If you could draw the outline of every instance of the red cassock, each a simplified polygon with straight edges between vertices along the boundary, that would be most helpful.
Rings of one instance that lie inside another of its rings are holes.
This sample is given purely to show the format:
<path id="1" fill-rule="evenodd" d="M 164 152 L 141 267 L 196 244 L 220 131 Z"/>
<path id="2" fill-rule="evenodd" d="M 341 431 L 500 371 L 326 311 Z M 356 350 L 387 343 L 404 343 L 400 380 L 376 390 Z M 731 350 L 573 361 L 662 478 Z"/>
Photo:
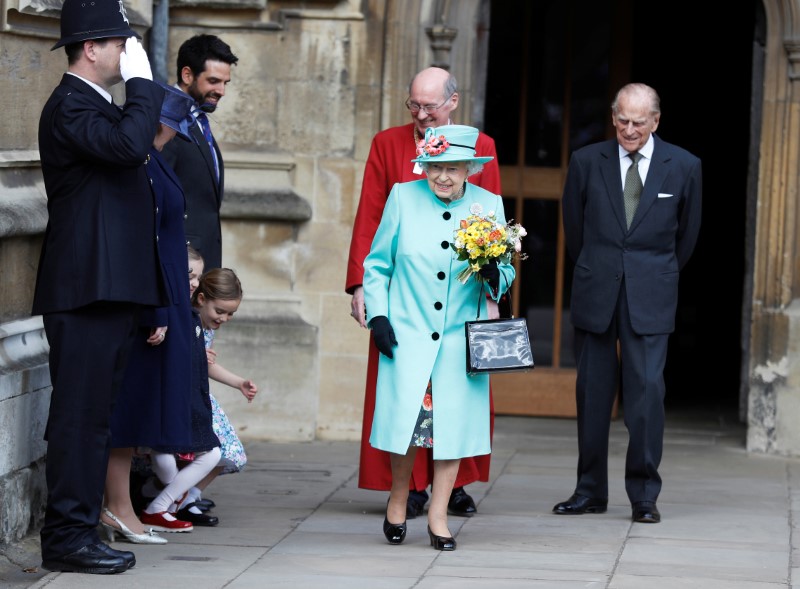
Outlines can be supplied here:
<path id="1" fill-rule="evenodd" d="M 355 218 L 347 269 L 346 290 L 350 295 L 363 281 L 363 263 L 369 251 L 391 189 L 395 183 L 419 180 L 425 176 L 421 173 L 414 173 L 414 164 L 410 161 L 417 156 L 414 135 L 414 123 L 381 131 L 374 137 L 366 164 L 359 204 Z M 379 353 L 370 334 L 370 341 L 362 429 L 359 480 L 358 487 L 367 489 L 387 491 L 391 488 L 391 471 L 389 453 L 374 449 L 369 443 L 375 404 Z M 485 164 L 482 172 L 468 177 L 469 182 L 496 194 L 501 194 L 499 168 L 494 140 L 480 132 L 476 145 L 476 156 L 493 156 L 493 160 Z M 462 458 L 455 486 L 460 487 L 476 481 L 489 481 L 490 455 Z M 422 491 L 430 485 L 433 477 L 432 451 L 419 447 L 410 484 L 411 489 Z M 490 398 L 491 426 L 493 432 L 494 408 Z"/>

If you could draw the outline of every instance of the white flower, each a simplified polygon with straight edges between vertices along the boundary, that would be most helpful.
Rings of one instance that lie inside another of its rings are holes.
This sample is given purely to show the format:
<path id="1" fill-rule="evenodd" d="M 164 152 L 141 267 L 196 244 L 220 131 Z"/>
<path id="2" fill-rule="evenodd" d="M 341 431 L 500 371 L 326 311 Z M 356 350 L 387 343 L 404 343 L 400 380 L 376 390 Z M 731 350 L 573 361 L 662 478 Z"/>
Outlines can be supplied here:
<path id="1" fill-rule="evenodd" d="M 482 205 L 481 204 L 476 202 L 471 205 L 469 210 L 471 214 L 476 215 L 480 215 L 483 211 Z"/>
<path id="2" fill-rule="evenodd" d="M 464 243 L 461 239 L 457 238 L 454 244 L 456 248 L 461 249 L 464 247 Z"/>
<path id="3" fill-rule="evenodd" d="M 496 216 L 496 211 L 492 210 L 488 213 L 488 217 L 495 218 Z"/>

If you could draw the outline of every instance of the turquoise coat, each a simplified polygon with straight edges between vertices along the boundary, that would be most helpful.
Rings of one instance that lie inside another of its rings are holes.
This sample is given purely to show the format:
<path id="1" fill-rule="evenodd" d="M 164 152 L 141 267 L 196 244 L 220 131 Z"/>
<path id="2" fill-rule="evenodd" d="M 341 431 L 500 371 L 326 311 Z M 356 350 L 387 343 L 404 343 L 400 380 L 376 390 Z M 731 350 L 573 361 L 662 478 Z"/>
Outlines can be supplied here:
<path id="1" fill-rule="evenodd" d="M 433 459 L 454 459 L 491 453 L 490 426 L 489 375 L 467 376 L 464 322 L 476 319 L 479 303 L 481 318 L 487 318 L 486 299 L 481 294 L 481 285 L 472 277 L 465 285 L 454 278 L 468 263 L 458 261 L 449 245 L 461 220 L 466 219 L 474 202 L 481 204 L 483 216 L 495 210 L 499 222 L 506 223 L 501 197 L 468 183 L 463 198 L 449 204 L 440 201 L 430 189 L 426 179 L 393 185 L 369 254 L 364 263 L 364 293 L 368 320 L 381 315 L 388 317 L 398 342 L 391 359 L 380 354 L 375 409 L 370 442 L 377 449 L 404 455 L 409 447 L 428 381 L 432 382 L 434 426 Z M 501 273 L 499 298 L 516 277 L 513 265 L 499 264 Z"/>

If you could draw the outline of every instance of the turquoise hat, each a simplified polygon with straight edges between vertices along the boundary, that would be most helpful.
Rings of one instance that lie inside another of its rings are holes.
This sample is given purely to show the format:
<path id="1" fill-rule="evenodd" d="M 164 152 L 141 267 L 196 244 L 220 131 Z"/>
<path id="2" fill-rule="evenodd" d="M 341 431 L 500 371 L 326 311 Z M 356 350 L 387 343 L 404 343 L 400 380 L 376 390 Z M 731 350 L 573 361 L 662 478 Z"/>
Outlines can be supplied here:
<path id="1" fill-rule="evenodd" d="M 448 125 L 436 128 L 426 128 L 425 137 L 417 143 L 417 157 L 411 161 L 417 163 L 455 162 L 466 161 L 473 161 L 483 164 L 495 158 L 488 156 L 479 157 L 475 155 L 475 147 L 479 133 L 478 129 L 470 126 L 462 125 Z"/>

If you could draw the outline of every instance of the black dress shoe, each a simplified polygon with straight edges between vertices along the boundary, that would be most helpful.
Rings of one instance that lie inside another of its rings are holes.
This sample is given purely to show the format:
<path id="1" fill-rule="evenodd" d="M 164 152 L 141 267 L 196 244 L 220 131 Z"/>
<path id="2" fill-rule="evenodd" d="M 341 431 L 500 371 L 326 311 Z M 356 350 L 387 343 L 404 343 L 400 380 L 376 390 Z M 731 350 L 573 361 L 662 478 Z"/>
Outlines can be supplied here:
<path id="1" fill-rule="evenodd" d="M 650 502 L 633 503 L 632 510 L 632 521 L 640 523 L 659 523 L 661 520 L 661 516 L 659 511 L 655 504 Z"/>
<path id="2" fill-rule="evenodd" d="M 463 487 L 458 487 L 453 489 L 448 505 L 448 514 L 451 515 L 463 517 L 471 517 L 477 513 L 475 502 L 465 491 Z"/>
<path id="3" fill-rule="evenodd" d="M 196 504 L 192 503 L 183 508 L 178 510 L 175 514 L 176 518 L 182 521 L 190 522 L 197 526 L 201 526 L 212 527 L 218 525 L 219 519 L 215 516 L 209 515 L 206 513 L 194 513 L 189 509 Z"/>
<path id="4" fill-rule="evenodd" d="M 436 536 L 431 530 L 429 525 L 427 529 L 430 540 L 430 543 L 435 549 L 443 551 L 451 551 L 455 550 L 457 544 L 454 538 L 450 537 Z"/>
<path id="5" fill-rule="evenodd" d="M 205 498 L 201 498 L 194 502 L 195 506 L 204 511 L 210 510 L 216 506 L 215 502 L 213 500 Z"/>
<path id="6" fill-rule="evenodd" d="M 210 510 L 207 504 L 199 502 L 193 502 L 185 505 L 181 510 L 188 510 L 194 508 L 204 513 Z"/>
<path id="7" fill-rule="evenodd" d="M 126 559 L 120 556 L 112 556 L 102 549 L 103 543 L 98 543 L 85 546 L 74 552 L 61 557 L 44 559 L 42 563 L 42 567 L 51 571 L 70 572 L 75 572 L 89 574 L 116 574 L 128 570 L 129 564 Z"/>
<path id="8" fill-rule="evenodd" d="M 569 515 L 591 513 L 605 513 L 607 510 L 607 500 L 592 498 L 580 495 L 576 493 L 571 496 L 568 500 L 555 505 L 552 512 L 561 515 Z"/>
<path id="9" fill-rule="evenodd" d="M 423 514 L 424 510 L 424 506 L 428 499 L 428 495 L 426 491 L 419 491 L 411 490 L 408 497 L 406 515 L 407 519 L 414 519 L 418 516 Z"/>
<path id="10" fill-rule="evenodd" d="M 117 550 L 102 542 L 98 542 L 95 546 L 109 556 L 114 557 L 122 557 L 128 564 L 128 568 L 132 568 L 136 565 L 136 560 L 134 552 Z"/>
<path id="11" fill-rule="evenodd" d="M 406 522 L 399 524 L 391 524 L 386 517 L 383 524 L 383 531 L 386 538 L 390 544 L 398 544 L 402 543 L 406 536 L 407 526 Z"/>

